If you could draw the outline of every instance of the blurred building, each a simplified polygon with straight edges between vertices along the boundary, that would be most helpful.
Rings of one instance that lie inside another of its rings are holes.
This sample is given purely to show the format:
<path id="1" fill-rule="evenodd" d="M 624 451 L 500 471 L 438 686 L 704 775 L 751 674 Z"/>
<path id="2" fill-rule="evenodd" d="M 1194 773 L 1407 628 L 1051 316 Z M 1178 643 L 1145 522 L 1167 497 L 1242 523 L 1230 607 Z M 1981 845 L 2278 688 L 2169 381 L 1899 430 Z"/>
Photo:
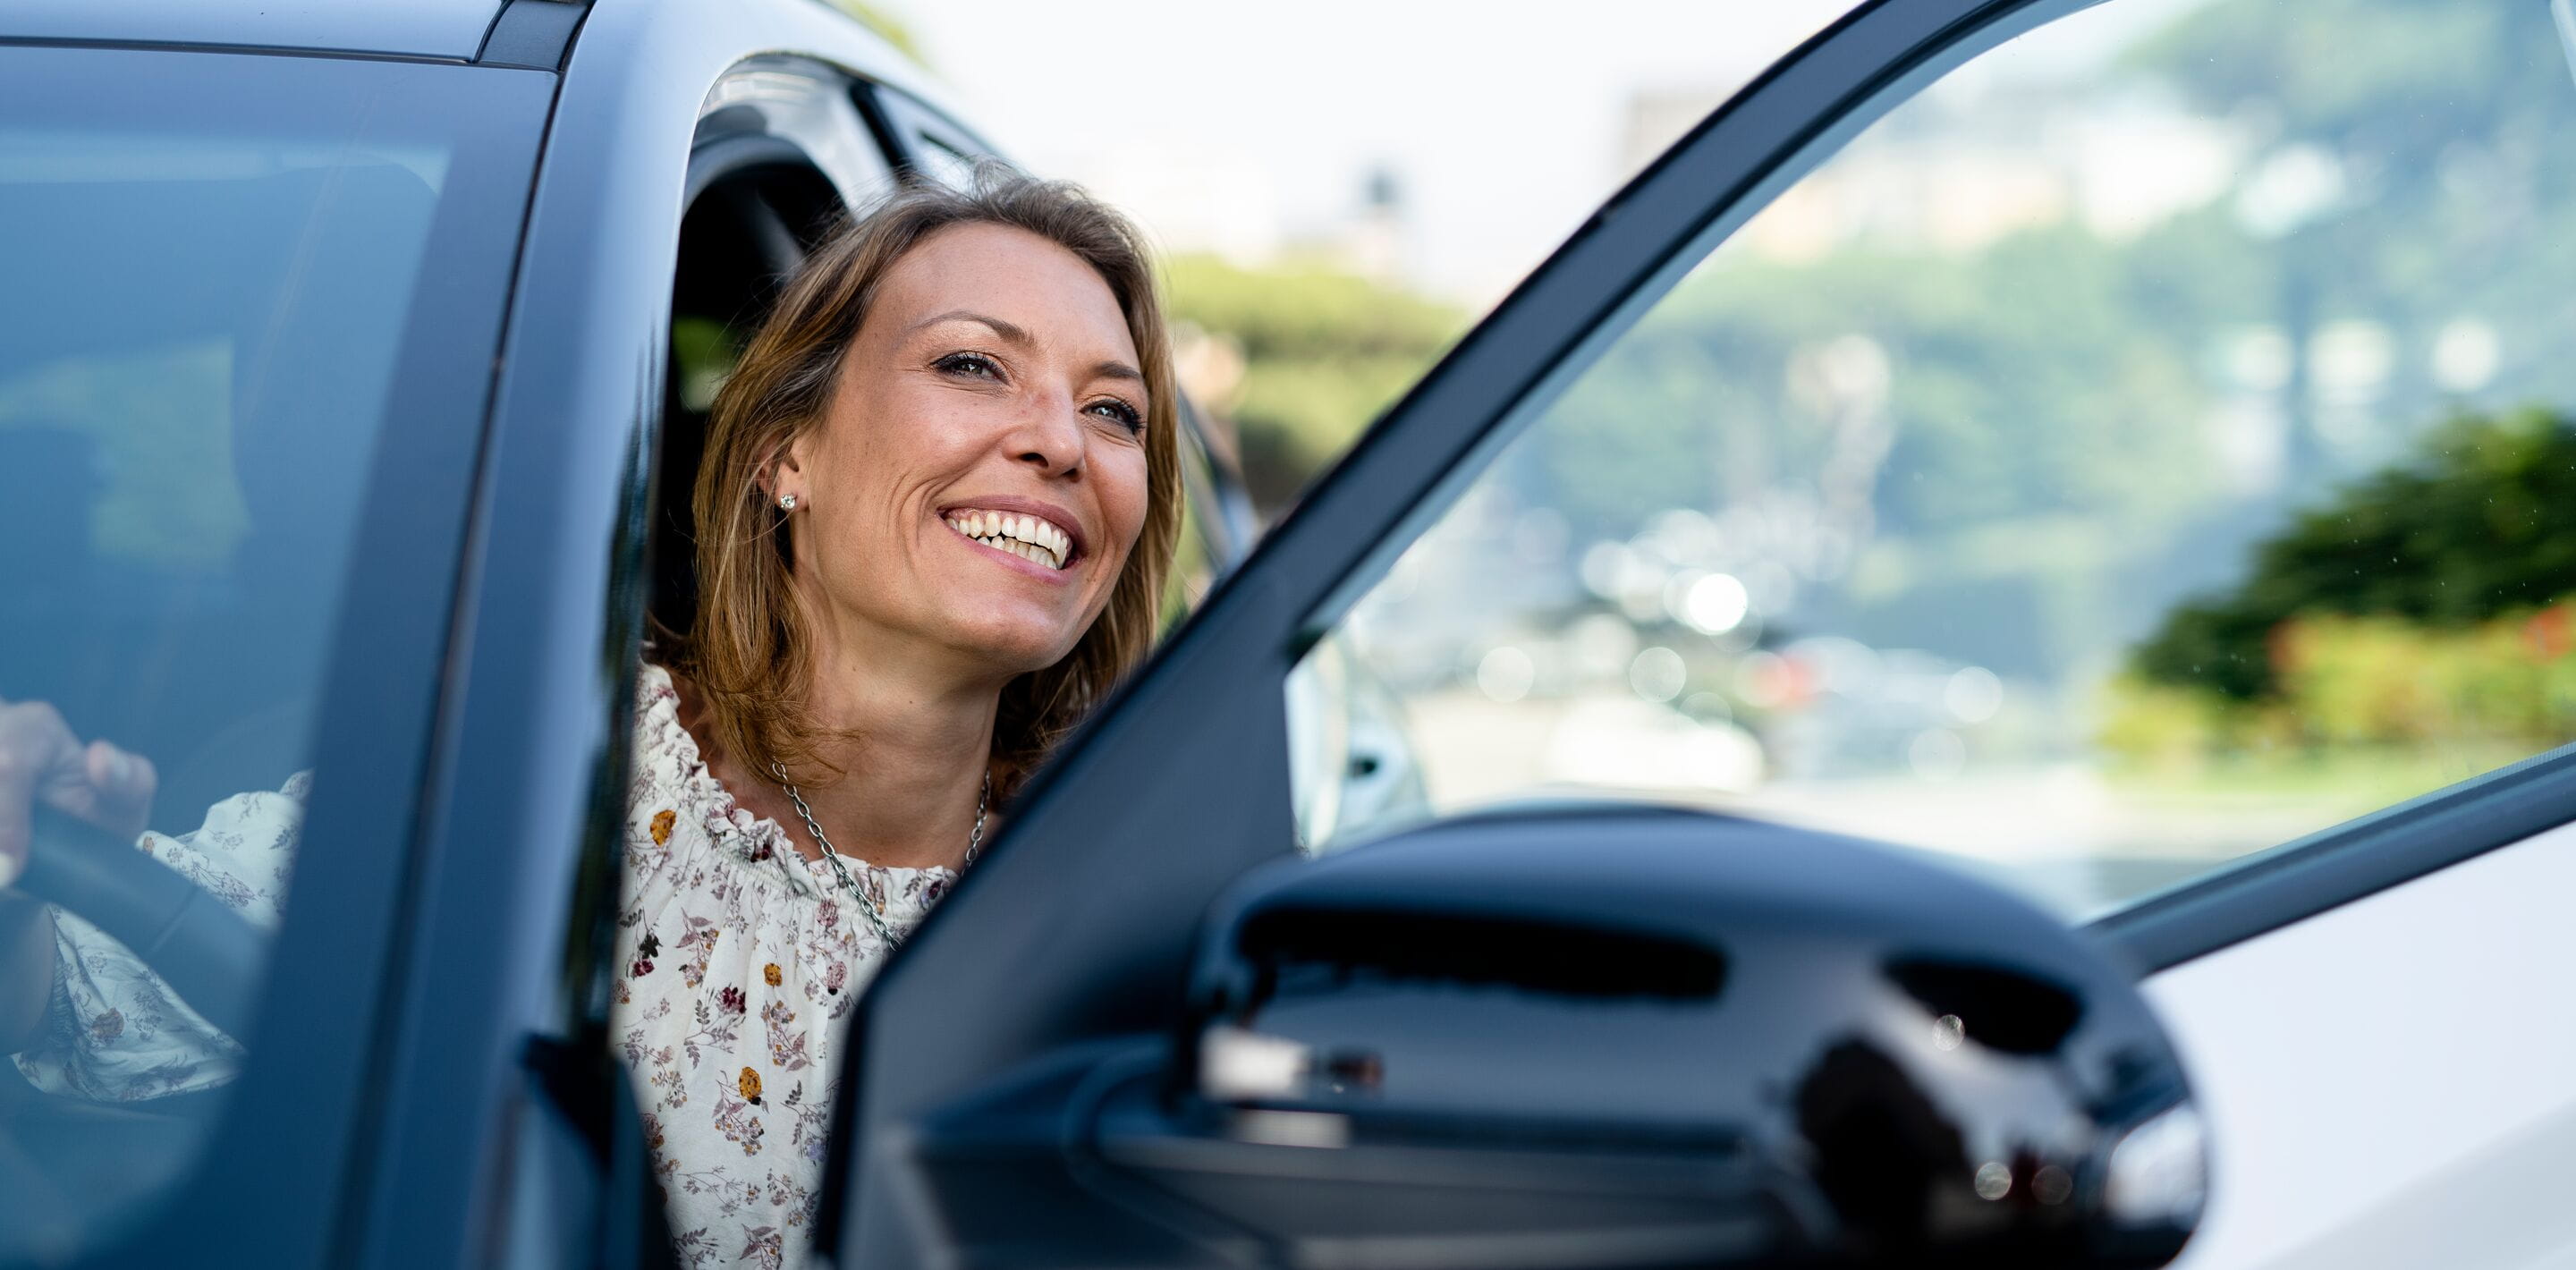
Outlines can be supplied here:
<path id="1" fill-rule="evenodd" d="M 1740 236 L 1755 252 L 1786 261 L 1811 261 L 1851 242 L 1950 253 L 1973 251 L 2014 232 L 2074 220 L 2101 237 L 2123 239 L 2228 193 L 2252 146 L 2240 128 L 2183 110 L 2149 92 L 2108 98 L 2052 81 L 2029 81 L 1931 93 L 1915 108 L 1861 135 L 1830 163 L 1797 184 L 1752 221 Z M 1664 89 L 1633 94 L 1624 113 L 1622 161 L 1630 171 L 1641 168 L 1731 94 L 1737 84 L 1693 90 Z"/>

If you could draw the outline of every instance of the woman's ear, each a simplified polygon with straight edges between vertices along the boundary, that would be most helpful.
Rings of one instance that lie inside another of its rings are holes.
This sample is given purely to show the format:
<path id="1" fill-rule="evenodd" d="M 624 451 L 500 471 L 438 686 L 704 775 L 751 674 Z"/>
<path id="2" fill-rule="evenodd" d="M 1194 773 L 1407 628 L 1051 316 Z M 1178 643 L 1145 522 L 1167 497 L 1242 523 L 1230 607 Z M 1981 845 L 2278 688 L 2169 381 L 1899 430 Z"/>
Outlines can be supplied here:
<path id="1" fill-rule="evenodd" d="M 801 435 L 784 442 L 763 460 L 757 482 L 766 501 L 776 505 L 782 498 L 794 497 L 800 505 L 806 501 L 805 475 L 801 458 L 805 438 Z"/>

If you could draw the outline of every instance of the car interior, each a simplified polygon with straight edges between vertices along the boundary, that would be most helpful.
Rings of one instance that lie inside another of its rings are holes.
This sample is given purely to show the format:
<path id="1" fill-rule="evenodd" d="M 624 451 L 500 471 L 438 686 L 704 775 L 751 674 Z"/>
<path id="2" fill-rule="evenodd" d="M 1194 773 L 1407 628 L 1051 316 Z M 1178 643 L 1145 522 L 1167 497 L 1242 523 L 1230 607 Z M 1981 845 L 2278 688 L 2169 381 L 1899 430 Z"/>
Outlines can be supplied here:
<path id="1" fill-rule="evenodd" d="M 664 420 L 654 483 L 655 508 L 649 545 L 651 588 L 647 606 L 653 630 L 685 634 L 695 610 L 693 487 L 715 389 L 782 283 L 846 213 L 830 181 L 790 150 L 764 148 L 750 153 L 747 161 L 709 171 L 683 219 L 675 276 Z"/>

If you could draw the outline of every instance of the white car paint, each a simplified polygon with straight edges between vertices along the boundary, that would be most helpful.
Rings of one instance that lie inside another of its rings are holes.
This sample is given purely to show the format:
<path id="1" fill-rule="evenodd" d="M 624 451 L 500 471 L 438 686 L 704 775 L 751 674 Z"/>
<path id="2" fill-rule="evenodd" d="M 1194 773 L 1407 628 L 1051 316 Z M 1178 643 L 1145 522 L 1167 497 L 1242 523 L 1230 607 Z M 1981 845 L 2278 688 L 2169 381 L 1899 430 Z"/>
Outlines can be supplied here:
<path id="1" fill-rule="evenodd" d="M 2205 1223 L 2177 1265 L 2184 1270 L 2404 1270 L 2576 1268 L 2576 927 L 2576 825 L 2564 826 L 2163 972 L 2146 985 L 2186 1061 L 2213 1135 L 2212 1193 Z"/>

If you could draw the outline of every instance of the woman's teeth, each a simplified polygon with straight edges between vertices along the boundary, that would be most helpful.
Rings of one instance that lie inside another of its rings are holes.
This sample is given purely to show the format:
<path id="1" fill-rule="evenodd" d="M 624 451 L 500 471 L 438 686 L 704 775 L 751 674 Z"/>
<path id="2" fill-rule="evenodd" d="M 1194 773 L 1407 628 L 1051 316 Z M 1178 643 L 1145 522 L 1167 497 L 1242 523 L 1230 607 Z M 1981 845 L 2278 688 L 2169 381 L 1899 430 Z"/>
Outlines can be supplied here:
<path id="1" fill-rule="evenodd" d="M 1054 569 L 1063 569 L 1070 547 L 1070 539 L 1064 532 L 1043 518 L 995 512 L 969 511 L 949 514 L 945 522 L 955 531 L 974 540 Z"/>

